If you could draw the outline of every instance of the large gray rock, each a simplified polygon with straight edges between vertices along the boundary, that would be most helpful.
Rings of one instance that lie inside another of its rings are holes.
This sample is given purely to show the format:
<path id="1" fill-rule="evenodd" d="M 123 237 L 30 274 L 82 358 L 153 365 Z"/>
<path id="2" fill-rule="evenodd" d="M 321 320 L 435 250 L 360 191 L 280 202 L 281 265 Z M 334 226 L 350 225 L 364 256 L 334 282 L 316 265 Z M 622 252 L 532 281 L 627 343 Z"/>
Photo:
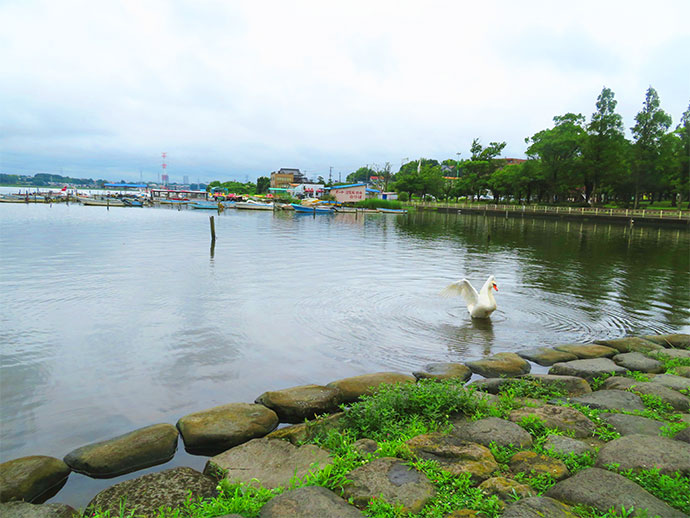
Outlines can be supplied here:
<path id="1" fill-rule="evenodd" d="M 612 372 L 618 374 L 624 374 L 626 369 L 615 364 L 611 359 L 605 358 L 595 358 L 597 359 L 575 360 L 567 362 L 554 364 L 549 371 L 549 374 L 575 376 L 583 378 L 591 383 L 595 378 L 604 374 L 608 374 Z"/>
<path id="2" fill-rule="evenodd" d="M 490 496 L 494 495 L 503 501 L 511 501 L 516 497 L 525 498 L 534 496 L 534 491 L 528 486 L 511 479 L 504 477 L 493 477 L 482 482 L 478 487 L 486 494 Z"/>
<path id="3" fill-rule="evenodd" d="M 4 518 L 78 518 L 81 514 L 70 506 L 65 504 L 56 503 L 48 504 L 42 504 L 38 505 L 25 502 L 14 501 L 0 504 L 0 515 Z"/>
<path id="4" fill-rule="evenodd" d="M 476 443 L 466 441 L 457 437 L 436 433 L 415 436 L 406 443 L 412 453 L 418 457 L 427 460 L 437 461 L 444 470 L 457 475 L 466 473 L 470 475 L 473 481 L 477 482 L 487 479 L 499 467 L 490 450 L 486 447 Z"/>
<path id="5" fill-rule="evenodd" d="M 582 504 L 594 507 L 602 512 L 606 512 L 613 507 L 619 511 L 623 508 L 629 510 L 634 507 L 635 511 L 634 516 L 639 516 L 643 509 L 649 510 L 649 516 L 659 515 L 664 518 L 688 518 L 685 514 L 675 509 L 646 491 L 642 487 L 622 476 L 609 471 L 597 468 L 588 468 L 577 473 L 573 476 L 552 486 L 544 495 L 571 505 Z"/>
<path id="6" fill-rule="evenodd" d="M 645 435 L 628 435 L 614 440 L 606 444 L 600 449 L 596 465 L 598 467 L 605 467 L 610 464 L 619 464 L 621 471 L 630 469 L 637 470 L 658 468 L 662 474 L 671 474 L 678 471 L 686 475 L 690 474 L 690 444 L 665 437 Z"/>
<path id="7" fill-rule="evenodd" d="M 264 436 L 276 428 L 279 420 L 277 414 L 272 410 L 263 405 L 242 403 L 230 403 L 187 415 L 178 420 L 177 427 L 182 435 L 186 451 L 196 454 L 214 455 L 252 439 Z"/>
<path id="8" fill-rule="evenodd" d="M 618 351 L 616 349 L 602 345 L 592 344 L 566 344 L 564 345 L 559 345 L 554 347 L 555 350 L 575 355 L 579 359 L 591 359 L 605 357 L 613 357 Z"/>
<path id="9" fill-rule="evenodd" d="M 679 366 L 672 369 L 675 371 L 676 375 L 681 376 L 686 378 L 690 378 L 690 366 Z"/>
<path id="10" fill-rule="evenodd" d="M 396 372 L 380 372 L 351 377 L 338 380 L 329 383 L 325 386 L 341 391 L 341 401 L 345 403 L 350 403 L 358 400 L 361 396 L 370 395 L 376 392 L 382 384 L 411 383 L 416 383 L 416 377 Z"/>
<path id="11" fill-rule="evenodd" d="M 561 435 L 549 435 L 544 443 L 544 447 L 547 451 L 551 451 L 563 455 L 568 455 L 572 454 L 577 455 L 594 452 L 594 449 L 589 445 L 581 441 Z"/>
<path id="12" fill-rule="evenodd" d="M 651 381 L 656 384 L 659 384 L 671 389 L 679 391 L 690 391 L 690 379 L 687 377 L 668 374 L 659 374 L 652 377 Z"/>
<path id="13" fill-rule="evenodd" d="M 328 452 L 314 445 L 296 446 L 286 441 L 263 438 L 252 440 L 213 457 L 208 460 L 204 470 L 205 475 L 216 477 L 224 473 L 224 478 L 234 482 L 241 482 L 247 484 L 259 484 L 266 488 L 287 487 L 293 477 L 304 478 L 310 471 L 317 471 L 324 468 L 332 463 Z"/>
<path id="14" fill-rule="evenodd" d="M 460 363 L 433 363 L 425 365 L 420 371 L 412 372 L 417 379 L 435 379 L 439 380 L 452 379 L 456 379 L 464 382 L 470 379 L 472 372 L 468 367 Z"/>
<path id="15" fill-rule="evenodd" d="M 505 387 L 509 386 L 514 378 L 484 378 L 482 379 L 477 379 L 468 384 L 467 383 L 467 388 L 474 389 L 482 392 L 486 392 L 492 394 L 499 394 Z"/>
<path id="16" fill-rule="evenodd" d="M 599 417 L 609 424 L 622 436 L 639 434 L 657 436 L 660 432 L 665 423 L 661 421 L 658 421 L 640 416 L 635 415 L 612 413 L 602 413 Z"/>
<path id="17" fill-rule="evenodd" d="M 578 515 L 573 514 L 570 507 L 554 499 L 546 497 L 532 497 L 520 500 L 508 506 L 505 512 L 501 516 L 505 518 L 577 518 Z"/>
<path id="18" fill-rule="evenodd" d="M 281 422 L 294 423 L 299 423 L 307 419 L 312 419 L 318 415 L 334 412 L 338 410 L 338 406 L 342 400 L 341 389 L 317 385 L 304 385 L 276 391 L 268 391 L 259 396 L 255 402 L 263 405 L 275 411 Z"/>
<path id="19" fill-rule="evenodd" d="M 642 336 L 642 338 L 653 342 L 666 348 L 671 348 L 690 349 L 690 334 L 668 334 L 666 335 L 650 335 Z"/>
<path id="20" fill-rule="evenodd" d="M 434 487 L 425 475 L 416 469 L 408 467 L 400 460 L 396 458 L 384 457 L 372 461 L 350 472 L 346 477 L 353 482 L 344 486 L 344 498 L 351 499 L 356 506 L 360 508 L 366 507 L 371 499 L 381 497 L 386 501 L 396 506 L 401 505 L 405 513 L 417 513 L 437 494 Z"/>
<path id="21" fill-rule="evenodd" d="M 66 482 L 71 470 L 62 460 L 47 456 L 29 456 L 8 461 L 0 464 L 0 502 L 22 500 L 34 503 L 42 503 L 56 494 Z"/>
<path id="22" fill-rule="evenodd" d="M 537 453 L 533 451 L 520 451 L 512 456 L 509 462 L 510 468 L 513 473 L 525 473 L 535 475 L 548 475 L 556 480 L 561 480 L 569 475 L 568 469 L 564 462 L 550 456 Z"/>
<path id="23" fill-rule="evenodd" d="M 177 429 L 169 424 L 157 424 L 146 427 L 103 441 L 83 446 L 72 451 L 64 457 L 64 462 L 71 467 L 73 471 L 81 473 L 94 478 L 110 478 L 156 465 L 164 463 L 172 459 L 177 449 L 178 435 Z"/>
<path id="24" fill-rule="evenodd" d="M 632 371 L 637 371 L 649 373 L 660 373 L 664 371 L 663 365 L 660 361 L 650 358 L 644 354 L 639 352 L 630 352 L 628 353 L 620 353 L 613 357 L 613 361 L 618 365 Z"/>
<path id="25" fill-rule="evenodd" d="M 273 498 L 262 507 L 259 518 L 313 518 L 319 517 L 328 518 L 362 518 L 363 514 L 359 510 L 331 491 L 323 487 L 315 486 L 308 486 L 285 492 Z"/>
<path id="26" fill-rule="evenodd" d="M 569 353 L 555 350 L 555 349 L 544 347 L 536 347 L 519 351 L 516 353 L 522 357 L 543 366 L 550 366 L 556 363 L 574 360 L 578 358 L 576 355 Z"/>
<path id="27" fill-rule="evenodd" d="M 679 392 L 656 383 L 652 382 L 639 382 L 630 378 L 614 376 L 605 381 L 603 387 L 606 389 L 628 390 L 640 394 L 656 396 L 673 407 L 675 410 L 686 411 L 690 408 L 690 399 Z"/>
<path id="28" fill-rule="evenodd" d="M 604 340 L 596 340 L 595 343 L 607 346 L 615 349 L 622 353 L 633 352 L 641 352 L 645 353 L 661 349 L 661 346 L 643 338 L 635 337 L 624 337 L 624 338 Z"/>
<path id="29" fill-rule="evenodd" d="M 674 440 L 682 441 L 686 443 L 690 444 L 690 427 L 684 429 L 677 432 L 673 437 Z"/>
<path id="30" fill-rule="evenodd" d="M 498 353 L 485 359 L 466 362 L 466 365 L 475 373 L 488 378 L 503 377 L 501 376 L 511 377 L 518 376 L 530 372 L 531 367 L 529 363 L 515 353 Z"/>
<path id="31" fill-rule="evenodd" d="M 469 421 L 453 422 L 454 428 L 450 435 L 466 441 L 473 442 L 488 446 L 493 442 L 499 446 L 507 446 L 511 444 L 520 447 L 528 447 L 532 445 L 532 439 L 531 435 L 515 423 L 495 417 L 490 417 L 474 421 Z"/>
<path id="32" fill-rule="evenodd" d="M 156 517 L 160 508 L 169 508 L 173 510 L 183 510 L 190 497 L 194 500 L 198 498 L 207 499 L 216 496 L 216 481 L 189 467 L 177 467 L 171 469 L 149 474 L 119 483 L 98 493 L 87 506 L 86 513 L 99 512 L 104 513 L 109 511 L 111 516 L 120 516 L 121 506 L 125 516 L 132 512 L 137 516 Z"/>
<path id="33" fill-rule="evenodd" d="M 576 437 L 586 437 L 591 436 L 595 429 L 595 425 L 581 412 L 573 408 L 555 405 L 546 405 L 536 408 L 523 407 L 512 411 L 509 416 L 510 421 L 520 423 L 526 417 L 538 417 L 544 424 L 548 428 L 556 429 L 563 432 L 571 433 Z"/>
<path id="34" fill-rule="evenodd" d="M 636 410 L 641 411 L 646 409 L 641 399 L 638 395 L 622 390 L 599 390 L 588 394 L 569 399 L 570 403 L 575 403 L 595 409 L 617 411 L 626 411 L 631 412 Z"/>

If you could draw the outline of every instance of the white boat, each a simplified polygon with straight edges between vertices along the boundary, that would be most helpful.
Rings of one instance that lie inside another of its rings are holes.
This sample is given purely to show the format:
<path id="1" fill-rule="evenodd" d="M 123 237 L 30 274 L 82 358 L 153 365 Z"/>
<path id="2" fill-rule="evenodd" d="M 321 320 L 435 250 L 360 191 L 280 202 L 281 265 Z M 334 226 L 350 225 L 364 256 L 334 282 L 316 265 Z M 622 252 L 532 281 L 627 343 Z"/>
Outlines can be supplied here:
<path id="1" fill-rule="evenodd" d="M 245 202 L 235 202 L 235 208 L 239 209 L 258 210 L 274 210 L 274 203 L 267 203 L 255 201 L 251 199 Z"/>
<path id="2" fill-rule="evenodd" d="M 83 205 L 90 206 L 122 207 L 126 205 L 124 203 L 121 199 L 115 198 L 99 198 L 94 198 L 80 197 L 79 200 Z"/>

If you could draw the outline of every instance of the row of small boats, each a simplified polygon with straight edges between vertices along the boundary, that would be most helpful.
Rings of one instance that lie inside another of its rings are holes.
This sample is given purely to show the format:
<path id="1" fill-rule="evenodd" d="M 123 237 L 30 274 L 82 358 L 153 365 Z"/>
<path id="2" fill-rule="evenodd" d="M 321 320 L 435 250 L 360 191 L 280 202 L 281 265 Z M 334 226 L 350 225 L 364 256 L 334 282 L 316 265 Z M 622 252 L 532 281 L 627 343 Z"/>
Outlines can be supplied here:
<path id="1" fill-rule="evenodd" d="M 250 199 L 243 201 L 225 201 L 168 199 L 152 201 L 148 197 L 138 196 L 102 196 L 77 196 L 70 199 L 88 206 L 123 207 L 143 207 L 147 205 L 184 205 L 192 209 L 203 210 L 220 210 L 229 209 L 252 210 L 293 210 L 298 214 L 325 214 L 366 212 L 370 213 L 403 214 L 408 211 L 401 209 L 367 209 L 339 206 L 327 202 L 313 201 L 308 201 L 302 204 L 293 203 L 289 204 Z M 28 194 L 24 195 L 15 194 L 11 195 L 0 195 L 0 202 L 17 203 L 33 202 L 38 203 L 50 203 L 54 201 L 67 201 L 60 197 L 51 197 L 47 195 Z"/>

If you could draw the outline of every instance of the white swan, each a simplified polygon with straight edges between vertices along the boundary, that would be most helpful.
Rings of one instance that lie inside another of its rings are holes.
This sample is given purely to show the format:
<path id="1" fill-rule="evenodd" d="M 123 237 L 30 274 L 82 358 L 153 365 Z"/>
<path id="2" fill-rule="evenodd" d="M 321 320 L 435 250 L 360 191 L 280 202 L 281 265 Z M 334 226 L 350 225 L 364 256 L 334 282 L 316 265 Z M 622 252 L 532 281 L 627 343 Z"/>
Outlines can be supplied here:
<path id="1" fill-rule="evenodd" d="M 488 318 L 496 309 L 497 305 L 492 292 L 492 288 L 498 291 L 494 276 L 491 274 L 479 292 L 465 279 L 455 282 L 446 287 L 441 293 L 442 296 L 450 297 L 459 295 L 463 297 L 467 305 L 468 311 L 472 318 Z"/>

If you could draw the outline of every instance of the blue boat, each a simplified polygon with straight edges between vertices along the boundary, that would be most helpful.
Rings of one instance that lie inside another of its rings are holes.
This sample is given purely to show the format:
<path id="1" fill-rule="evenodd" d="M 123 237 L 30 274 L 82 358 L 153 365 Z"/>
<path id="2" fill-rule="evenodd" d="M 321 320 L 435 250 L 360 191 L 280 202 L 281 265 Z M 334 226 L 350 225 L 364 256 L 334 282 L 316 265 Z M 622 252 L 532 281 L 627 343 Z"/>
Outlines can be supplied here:
<path id="1" fill-rule="evenodd" d="M 197 201 L 193 202 L 189 202 L 188 205 L 190 208 L 197 209 L 218 210 L 218 203 L 209 201 Z"/>
<path id="2" fill-rule="evenodd" d="M 294 209 L 296 213 L 313 214 L 332 214 L 336 211 L 331 207 L 312 206 L 310 207 L 292 203 L 294 204 L 291 204 Z"/>
<path id="3" fill-rule="evenodd" d="M 125 205 L 125 206 L 134 207 L 143 207 L 143 201 L 138 199 L 132 198 L 123 198 L 122 200 Z"/>

